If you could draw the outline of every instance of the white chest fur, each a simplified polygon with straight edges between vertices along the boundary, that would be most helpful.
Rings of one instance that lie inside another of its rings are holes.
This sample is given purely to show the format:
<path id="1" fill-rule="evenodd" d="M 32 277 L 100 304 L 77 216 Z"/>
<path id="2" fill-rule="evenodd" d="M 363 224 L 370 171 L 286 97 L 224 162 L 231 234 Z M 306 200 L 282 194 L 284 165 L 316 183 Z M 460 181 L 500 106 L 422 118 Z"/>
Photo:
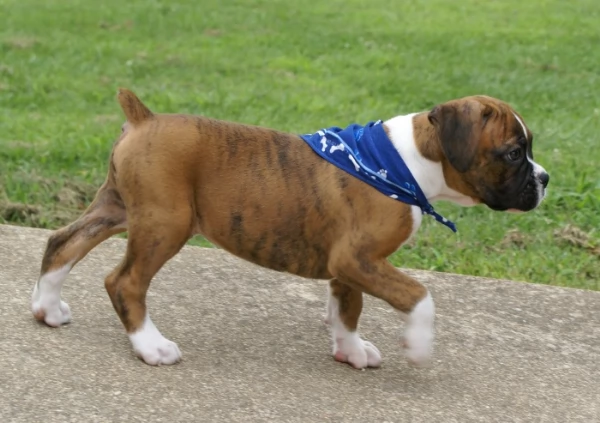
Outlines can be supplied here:
<path id="1" fill-rule="evenodd" d="M 413 124 L 413 118 L 415 113 L 393 118 L 385 122 L 385 124 L 389 131 L 390 138 L 394 146 L 403 159 L 430 203 L 442 200 L 451 201 L 463 206 L 471 206 L 475 204 L 471 198 L 460 193 L 448 187 L 445 180 L 442 167 L 440 163 L 429 160 L 422 155 L 417 147 L 414 137 Z"/>

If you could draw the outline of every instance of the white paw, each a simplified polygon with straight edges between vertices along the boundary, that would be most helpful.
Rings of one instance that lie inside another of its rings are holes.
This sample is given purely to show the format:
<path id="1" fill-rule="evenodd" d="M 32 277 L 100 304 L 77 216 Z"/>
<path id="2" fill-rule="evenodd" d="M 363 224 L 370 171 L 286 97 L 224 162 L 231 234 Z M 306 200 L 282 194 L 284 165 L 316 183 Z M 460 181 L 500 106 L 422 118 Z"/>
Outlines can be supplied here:
<path id="1" fill-rule="evenodd" d="M 426 367 L 430 362 L 433 350 L 433 342 L 434 338 L 433 327 L 435 311 L 433 300 L 428 292 L 426 297 L 418 303 L 408 317 L 408 325 L 403 337 L 402 344 L 407 359 L 410 364 L 417 367 Z"/>
<path id="2" fill-rule="evenodd" d="M 54 327 L 58 327 L 71 321 L 71 313 L 68 304 L 60 299 L 60 294 L 56 295 L 52 292 L 49 292 L 42 296 L 38 288 L 38 284 L 36 284 L 33 291 L 31 307 L 34 317 L 39 321 L 43 321 L 49 326 Z"/>
<path id="3" fill-rule="evenodd" d="M 361 339 L 357 333 L 352 333 L 348 332 L 344 338 L 338 338 L 334 340 L 334 350 L 333 355 L 335 360 L 340 362 L 347 363 L 358 369 L 363 369 L 369 367 L 379 367 L 382 361 L 380 353 L 376 346 L 369 342 Z"/>
<path id="4" fill-rule="evenodd" d="M 34 317 L 39 321 L 43 321 L 48 325 L 52 327 L 58 327 L 71 321 L 71 314 L 69 306 L 65 302 L 61 301 L 61 290 L 62 284 L 72 267 L 72 263 L 69 263 L 64 266 L 41 275 L 33 290 L 31 306 Z"/>
<path id="5" fill-rule="evenodd" d="M 45 305 L 40 301 L 36 301 L 32 303 L 32 311 L 34 316 L 37 320 L 45 322 L 49 326 L 54 327 L 58 327 L 71 321 L 71 313 L 68 304 L 60 300 L 58 304 L 49 305 Z"/>
<path id="6" fill-rule="evenodd" d="M 134 351 L 138 357 L 142 359 L 147 364 L 156 366 L 163 365 L 169 365 L 174 364 L 180 361 L 182 356 L 177 344 L 165 338 L 159 331 L 153 323 L 147 314 L 141 329 L 134 333 L 129 335 Z"/>
<path id="7" fill-rule="evenodd" d="M 169 365 L 174 364 L 180 361 L 182 356 L 177 344 L 163 337 L 163 338 L 157 341 L 153 344 L 140 345 L 134 346 L 134 350 L 137 356 L 143 360 L 146 364 L 155 366 L 164 365 Z"/>
<path id="8" fill-rule="evenodd" d="M 416 367 L 425 367 L 429 365 L 433 350 L 432 346 L 433 344 L 433 333 L 430 331 L 421 332 L 413 330 L 411 328 L 405 332 L 402 343 L 407 361 L 412 365 Z"/>

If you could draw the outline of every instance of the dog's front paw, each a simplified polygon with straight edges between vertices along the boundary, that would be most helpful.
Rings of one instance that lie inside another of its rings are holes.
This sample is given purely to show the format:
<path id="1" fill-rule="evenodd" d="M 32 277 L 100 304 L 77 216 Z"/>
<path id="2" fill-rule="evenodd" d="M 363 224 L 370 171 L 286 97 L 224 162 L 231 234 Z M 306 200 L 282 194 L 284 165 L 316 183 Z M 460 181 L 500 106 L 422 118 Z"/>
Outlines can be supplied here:
<path id="1" fill-rule="evenodd" d="M 146 364 L 155 366 L 164 365 L 169 365 L 174 364 L 180 361 L 182 356 L 177 344 L 165 338 L 163 338 L 154 344 L 134 345 L 134 350 L 137 356 L 143 360 Z"/>
<path id="2" fill-rule="evenodd" d="M 416 367 L 425 367 L 429 365 L 432 355 L 433 333 L 430 331 L 421 331 L 413 330 L 413 328 L 409 328 L 404 335 L 402 342 L 406 359 L 412 365 Z"/>
<path id="3" fill-rule="evenodd" d="M 342 338 L 335 339 L 334 351 L 333 355 L 335 360 L 343 363 L 347 363 L 357 369 L 363 369 L 369 367 L 379 367 L 382 361 L 380 353 L 376 346 L 369 342 L 361 339 L 356 333 L 353 333 L 349 336 Z"/>
<path id="4" fill-rule="evenodd" d="M 426 297 L 418 303 L 408 317 L 407 327 L 402 340 L 402 345 L 405 351 L 405 356 L 410 364 L 417 367 L 424 367 L 429 364 L 432 356 L 434 335 L 433 329 L 435 310 L 433 301 L 429 292 Z"/>
<path id="5" fill-rule="evenodd" d="M 41 296 L 36 284 L 32 296 L 31 308 L 34 316 L 38 321 L 42 321 L 51 327 L 58 327 L 71 321 L 71 313 L 68 304 L 57 297 L 49 295 Z"/>

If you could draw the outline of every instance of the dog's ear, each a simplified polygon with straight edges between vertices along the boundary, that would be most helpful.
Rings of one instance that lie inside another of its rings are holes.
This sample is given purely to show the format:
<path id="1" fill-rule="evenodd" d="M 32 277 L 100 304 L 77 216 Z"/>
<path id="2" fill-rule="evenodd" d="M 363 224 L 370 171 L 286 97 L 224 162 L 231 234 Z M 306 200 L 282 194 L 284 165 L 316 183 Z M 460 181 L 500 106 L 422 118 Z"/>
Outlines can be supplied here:
<path id="1" fill-rule="evenodd" d="M 470 169 L 477 151 L 484 126 L 493 112 L 492 108 L 475 100 L 470 99 L 450 102 L 438 105 L 431 110 L 428 115 L 429 122 L 435 127 L 440 140 L 442 150 L 452 166 L 460 172 L 465 172 Z"/>

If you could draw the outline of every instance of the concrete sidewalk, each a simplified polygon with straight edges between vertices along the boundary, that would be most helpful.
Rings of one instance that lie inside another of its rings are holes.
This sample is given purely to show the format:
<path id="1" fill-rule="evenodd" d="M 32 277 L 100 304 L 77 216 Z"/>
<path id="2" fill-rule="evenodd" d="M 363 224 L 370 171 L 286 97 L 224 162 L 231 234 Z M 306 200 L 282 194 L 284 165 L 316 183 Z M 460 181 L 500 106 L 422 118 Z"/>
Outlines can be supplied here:
<path id="1" fill-rule="evenodd" d="M 600 293 L 435 273 L 410 271 L 431 289 L 437 306 L 435 361 L 430 369 L 409 368 L 402 356 L 398 340 L 403 324 L 390 307 L 378 300 L 367 298 L 360 332 L 380 348 L 385 362 L 379 370 L 358 371 L 333 361 L 323 319 L 325 284 L 268 271 L 237 259 L 220 250 L 187 247 L 158 274 L 150 290 L 149 303 L 153 319 L 165 336 L 178 343 L 184 355 L 179 365 L 155 368 L 145 365 L 133 355 L 130 344 L 104 290 L 103 279 L 121 257 L 126 243 L 114 238 L 101 245 L 74 269 L 63 290 L 63 298 L 70 304 L 74 322 L 57 330 L 37 323 L 30 314 L 29 301 L 48 231 L 0 226 L 0 422 L 445 422 L 600 422 Z"/>

